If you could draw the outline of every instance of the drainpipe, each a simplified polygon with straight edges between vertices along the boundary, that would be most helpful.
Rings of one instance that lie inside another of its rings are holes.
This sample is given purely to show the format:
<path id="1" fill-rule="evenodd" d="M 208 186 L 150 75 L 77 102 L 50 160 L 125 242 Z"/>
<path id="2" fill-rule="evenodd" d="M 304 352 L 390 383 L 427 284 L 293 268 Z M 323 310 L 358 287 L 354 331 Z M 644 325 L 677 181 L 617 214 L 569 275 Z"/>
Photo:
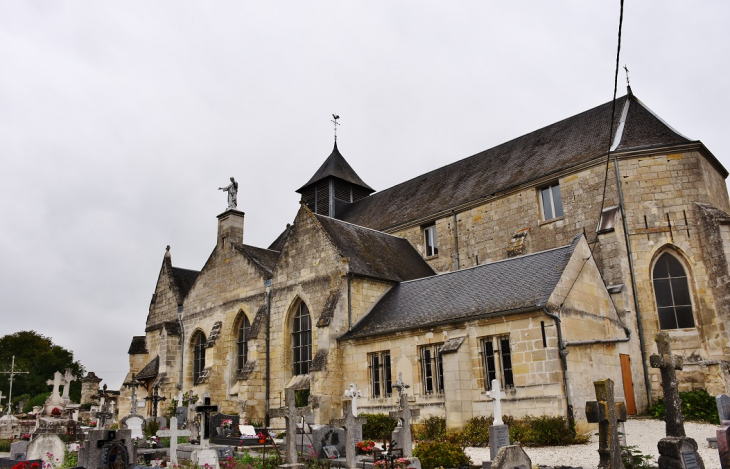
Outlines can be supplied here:
<path id="1" fill-rule="evenodd" d="M 621 215 L 627 252 L 632 289 L 632 293 L 636 315 L 638 335 L 642 360 L 642 364 L 645 383 L 645 389 L 647 397 L 647 404 L 651 403 L 651 387 L 646 359 L 646 354 L 644 337 L 637 292 L 635 272 L 634 271 L 633 260 L 628 228 L 625 213 L 624 202 L 617 157 L 614 155 L 613 159 L 619 198 L 619 204 Z"/>
<path id="2" fill-rule="evenodd" d="M 265 384 L 265 390 L 266 394 L 265 403 L 265 426 L 269 428 L 270 422 L 270 344 L 270 297 L 272 281 L 271 279 L 264 280 L 264 285 L 266 288 L 266 361 Z"/>
<path id="3" fill-rule="evenodd" d="M 611 344 L 616 343 L 627 342 L 630 340 L 630 336 L 625 338 L 605 339 L 588 340 L 578 341 L 567 341 L 563 344 L 566 348 L 570 346 L 592 345 L 599 344 Z"/>
<path id="4" fill-rule="evenodd" d="M 179 305 L 177 310 L 178 312 L 178 317 L 181 333 L 181 357 L 179 377 L 178 390 L 182 392 L 183 386 L 183 378 L 184 356 L 185 343 L 184 336 L 184 326 L 182 320 L 182 316 L 183 306 Z M 180 402 L 178 405 L 182 405 Z"/>
<path id="5" fill-rule="evenodd" d="M 352 322 L 351 297 L 351 286 L 352 274 L 348 274 L 347 279 L 347 284 L 348 306 L 348 331 L 352 330 L 351 329 Z"/>
<path id="6" fill-rule="evenodd" d="M 455 252 L 456 270 L 460 269 L 459 247 L 458 240 L 457 215 L 456 210 L 452 211 L 453 216 L 454 234 Z"/>
<path id="7" fill-rule="evenodd" d="M 557 330 L 559 354 L 562 367 L 566 401 L 567 405 L 567 417 L 571 429 L 575 429 L 575 421 L 573 413 L 573 408 L 570 395 L 570 387 L 567 366 L 567 358 L 568 351 L 563 341 L 562 337 L 561 320 L 559 316 L 550 312 L 547 307 L 543 307 L 543 312 L 549 317 L 554 320 Z"/>

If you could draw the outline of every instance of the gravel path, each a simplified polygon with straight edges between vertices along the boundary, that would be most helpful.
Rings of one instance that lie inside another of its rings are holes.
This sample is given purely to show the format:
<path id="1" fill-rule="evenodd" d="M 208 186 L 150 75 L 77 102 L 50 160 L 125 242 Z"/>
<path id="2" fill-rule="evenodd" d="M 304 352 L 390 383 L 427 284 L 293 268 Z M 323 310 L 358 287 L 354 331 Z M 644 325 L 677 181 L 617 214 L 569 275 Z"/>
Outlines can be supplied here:
<path id="1" fill-rule="evenodd" d="M 557 466 L 561 465 L 588 468 L 596 468 L 598 464 L 598 437 L 596 433 L 588 444 L 558 447 L 524 448 L 531 459 L 534 466 L 539 465 Z M 651 419 L 631 419 L 624 424 L 628 446 L 635 446 L 644 454 L 653 456 L 652 466 L 657 466 L 658 454 L 657 443 L 665 434 L 665 422 Z M 706 438 L 715 436 L 716 425 L 685 422 L 685 429 L 687 436 L 693 438 L 697 443 L 706 469 L 720 469 L 718 450 L 709 447 Z M 466 452 L 474 464 L 489 459 L 489 448 L 467 448 Z"/>

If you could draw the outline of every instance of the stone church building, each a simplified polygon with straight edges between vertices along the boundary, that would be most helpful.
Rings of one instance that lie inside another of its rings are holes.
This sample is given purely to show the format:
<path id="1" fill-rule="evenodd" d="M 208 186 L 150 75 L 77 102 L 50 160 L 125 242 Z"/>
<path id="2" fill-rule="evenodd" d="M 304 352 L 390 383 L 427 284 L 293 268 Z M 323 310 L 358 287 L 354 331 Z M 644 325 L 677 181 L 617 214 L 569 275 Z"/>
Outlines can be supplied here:
<path id="1" fill-rule="evenodd" d="M 729 391 L 730 315 L 730 204 L 725 182 L 728 172 L 702 143 L 675 131 L 630 92 L 617 101 L 611 151 L 607 159 L 612 103 L 605 104 L 378 192 L 363 181 L 335 148 L 310 180 L 296 191 L 303 197 L 296 218 L 268 248 L 245 245 L 243 212 L 231 208 L 218 216 L 218 235 L 211 256 L 199 271 L 175 267 L 167 247 L 143 335 L 132 338 L 129 375 L 143 383 L 142 395 L 152 394 L 155 384 L 168 399 L 182 392 L 207 393 L 223 412 L 240 414 L 249 420 L 267 420 L 267 410 L 281 406 L 285 388 L 306 389 L 318 424 L 341 417 L 343 391 L 353 382 L 364 394 L 358 405 L 362 413 L 393 411 L 397 404 L 393 386 L 400 375 L 420 416 L 444 415 L 450 428 L 458 428 L 471 417 L 492 414 L 492 401 L 485 395 L 497 378 L 507 395 L 502 404 L 506 415 L 563 415 L 585 424 L 585 401 L 594 399 L 592 380 L 612 378 L 630 413 L 636 413 L 661 394 L 657 371 L 649 366 L 656 331 L 668 331 L 675 353 L 684 355 L 685 367 L 679 374 L 682 389 L 705 388 L 712 394 Z M 130 400 L 122 398 L 121 412 L 127 412 Z"/>

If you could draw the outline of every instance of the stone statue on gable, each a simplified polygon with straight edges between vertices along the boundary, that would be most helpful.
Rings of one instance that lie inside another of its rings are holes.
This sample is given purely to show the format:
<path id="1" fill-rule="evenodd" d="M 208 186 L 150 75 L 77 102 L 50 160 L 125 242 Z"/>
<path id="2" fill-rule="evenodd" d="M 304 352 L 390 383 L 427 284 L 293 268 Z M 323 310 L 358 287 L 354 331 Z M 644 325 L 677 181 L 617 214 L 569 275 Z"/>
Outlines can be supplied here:
<path id="1" fill-rule="evenodd" d="M 228 186 L 224 187 L 219 187 L 219 191 L 220 190 L 228 192 L 228 209 L 237 209 L 237 200 L 238 184 L 233 177 L 229 177 L 231 182 Z"/>

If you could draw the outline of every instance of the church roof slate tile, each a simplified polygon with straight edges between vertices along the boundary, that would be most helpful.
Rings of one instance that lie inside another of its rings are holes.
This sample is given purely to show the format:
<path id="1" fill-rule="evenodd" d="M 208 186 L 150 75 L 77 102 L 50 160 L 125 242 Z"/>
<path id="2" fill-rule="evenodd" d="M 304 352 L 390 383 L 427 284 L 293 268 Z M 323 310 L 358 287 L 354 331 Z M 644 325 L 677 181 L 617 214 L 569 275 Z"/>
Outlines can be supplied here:
<path id="1" fill-rule="evenodd" d="M 433 214 L 504 191 L 547 175 L 602 157 L 608 149 L 612 102 L 604 104 L 474 155 L 416 177 L 351 204 L 338 214 L 338 218 L 359 225 L 382 230 L 426 218 Z M 665 146 L 691 142 L 687 138 L 677 133 L 653 114 L 637 99 L 632 96 L 618 151 Z M 614 129 L 618 128 L 627 95 L 616 100 Z"/>
<path id="2" fill-rule="evenodd" d="M 405 330 L 436 326 L 447 323 L 500 315 L 511 312 L 538 309 L 544 307 L 562 275 L 582 235 L 577 235 L 571 245 L 482 265 L 466 269 L 401 283 L 389 290 L 370 312 L 347 333 L 341 339 L 359 338 L 392 333 Z"/>
<path id="3" fill-rule="evenodd" d="M 340 253 L 348 259 L 351 273 L 364 276 L 397 282 L 405 281 L 434 275 L 434 271 L 406 239 L 398 237 L 324 216 L 313 214 Z"/>
<path id="4" fill-rule="evenodd" d="M 263 270 L 270 275 L 273 271 L 278 259 L 280 252 L 256 247 L 246 244 L 237 247 L 242 251 L 255 263 Z"/>
<path id="5" fill-rule="evenodd" d="M 182 298 L 184 298 L 190 290 L 192 286 L 197 278 L 200 272 L 192 270 L 175 267 L 172 267 L 172 276 L 177 287 L 180 293 Z"/>
<path id="6" fill-rule="evenodd" d="M 130 345 L 128 352 L 129 355 L 143 354 L 147 354 L 148 352 L 146 345 L 146 336 L 133 336 L 133 339 Z"/>
<path id="7" fill-rule="evenodd" d="M 135 375 L 135 379 L 140 380 L 145 379 L 149 379 L 157 377 L 159 370 L 159 355 L 152 360 L 141 370 Z"/>
<path id="8" fill-rule="evenodd" d="M 335 142 L 333 151 L 308 182 L 295 192 L 301 193 L 305 188 L 328 177 L 335 177 L 365 189 L 371 192 L 375 191 L 361 179 L 340 153 Z"/>

